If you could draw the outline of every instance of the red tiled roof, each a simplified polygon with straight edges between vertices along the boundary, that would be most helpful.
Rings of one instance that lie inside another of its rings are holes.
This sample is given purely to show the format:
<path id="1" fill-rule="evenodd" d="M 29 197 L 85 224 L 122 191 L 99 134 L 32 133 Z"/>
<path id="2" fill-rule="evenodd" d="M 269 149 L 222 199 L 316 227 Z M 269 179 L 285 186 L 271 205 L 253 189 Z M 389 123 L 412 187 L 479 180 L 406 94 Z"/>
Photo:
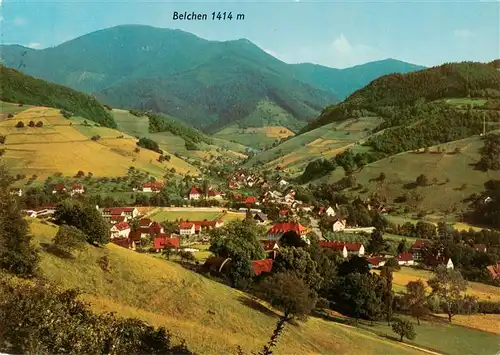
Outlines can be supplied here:
<path id="1" fill-rule="evenodd" d="M 81 184 L 75 184 L 72 186 L 72 190 L 79 190 L 83 189 L 83 185 Z"/>
<path id="2" fill-rule="evenodd" d="M 153 222 L 149 227 L 149 231 L 147 231 L 151 234 L 160 234 L 163 229 L 162 225 L 158 222 Z"/>
<path id="3" fill-rule="evenodd" d="M 386 259 L 383 259 L 385 258 L 378 256 L 373 257 L 367 258 L 367 261 L 371 264 L 375 266 L 377 266 Z"/>
<path id="4" fill-rule="evenodd" d="M 421 239 L 417 239 L 414 243 L 411 249 L 422 249 L 425 245 L 425 241 Z"/>
<path id="5" fill-rule="evenodd" d="M 193 227 L 194 223 L 190 222 L 186 222 L 184 221 L 179 223 L 179 229 L 191 229 Z"/>
<path id="6" fill-rule="evenodd" d="M 189 194 L 192 195 L 197 195 L 201 194 L 201 193 L 199 189 L 193 186 L 191 189 Z"/>
<path id="7" fill-rule="evenodd" d="M 397 256 L 397 260 L 400 261 L 410 261 L 414 260 L 413 257 L 412 253 L 408 252 L 404 252 L 402 253 L 401 253 Z"/>
<path id="8" fill-rule="evenodd" d="M 119 222 L 121 223 L 117 223 L 115 226 L 118 230 L 122 231 L 123 230 L 129 229 L 130 227 L 128 223 L 124 222 Z"/>
<path id="9" fill-rule="evenodd" d="M 356 252 L 354 251 L 359 251 L 362 245 L 361 243 L 352 243 L 340 241 L 320 241 L 320 247 L 324 248 L 328 248 L 334 250 L 342 251 L 345 245 L 347 251 Z"/>
<path id="10" fill-rule="evenodd" d="M 252 261 L 252 264 L 253 270 L 256 276 L 257 276 L 265 272 L 270 272 L 272 268 L 274 259 L 263 259 L 261 260 L 256 260 Z"/>
<path id="11" fill-rule="evenodd" d="M 208 192 L 208 196 L 213 197 L 215 197 L 221 195 L 220 192 L 213 190 L 211 190 Z"/>
<path id="12" fill-rule="evenodd" d="M 62 184 L 59 184 L 55 185 L 54 189 L 57 191 L 60 191 L 65 189 L 65 186 Z"/>
<path id="13" fill-rule="evenodd" d="M 180 238 L 178 237 L 170 237 L 167 235 L 158 235 L 154 240 L 154 248 L 157 249 L 162 249 L 167 245 L 169 245 L 174 248 L 180 248 Z"/>
<path id="14" fill-rule="evenodd" d="M 151 225 L 152 221 L 152 220 L 148 218 L 144 218 L 140 220 L 139 223 L 142 228 L 142 226 L 149 227 Z"/>
<path id="15" fill-rule="evenodd" d="M 155 188 L 159 189 L 163 188 L 164 184 L 163 183 L 151 182 L 147 182 L 142 185 L 143 188 Z"/>
<path id="16" fill-rule="evenodd" d="M 114 221 L 115 223 L 124 222 L 126 218 L 126 216 L 116 215 L 112 215 L 111 217 L 111 221 Z"/>
<path id="17" fill-rule="evenodd" d="M 482 252 L 486 251 L 487 248 L 485 244 L 476 244 L 475 243 L 474 248 L 479 251 L 484 251 Z"/>
<path id="18" fill-rule="evenodd" d="M 487 269 L 490 274 L 491 275 L 493 279 L 499 278 L 500 276 L 500 264 L 497 263 L 496 265 L 491 265 L 487 266 Z"/>
<path id="19" fill-rule="evenodd" d="M 258 201 L 257 200 L 256 198 L 252 196 L 248 196 L 245 201 L 245 203 L 250 204 L 254 204 Z"/>
<path id="20" fill-rule="evenodd" d="M 308 229 L 303 226 L 299 223 L 293 223 L 287 222 L 289 223 L 280 223 L 276 224 L 271 228 L 269 229 L 268 234 L 281 233 L 285 233 L 289 231 L 294 231 L 300 236 L 308 233 Z"/>

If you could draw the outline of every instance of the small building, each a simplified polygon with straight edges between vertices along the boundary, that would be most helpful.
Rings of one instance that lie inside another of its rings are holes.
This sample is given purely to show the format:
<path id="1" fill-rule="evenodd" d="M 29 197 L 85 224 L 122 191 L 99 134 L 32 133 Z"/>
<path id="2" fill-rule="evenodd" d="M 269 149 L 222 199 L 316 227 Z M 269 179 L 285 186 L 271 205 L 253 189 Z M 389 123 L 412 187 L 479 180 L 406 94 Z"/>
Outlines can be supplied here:
<path id="1" fill-rule="evenodd" d="M 191 222 L 187 222 L 183 221 L 179 223 L 179 234 L 182 235 L 194 235 L 196 232 L 195 224 Z"/>
<path id="2" fill-rule="evenodd" d="M 33 218 L 39 218 L 48 217 L 54 214 L 56 210 L 56 204 L 46 204 L 34 209 L 30 209 L 25 211 L 26 216 Z"/>
<path id="3" fill-rule="evenodd" d="M 114 216 L 124 216 L 130 218 L 135 218 L 139 215 L 139 211 L 134 207 L 115 207 L 113 208 L 105 208 L 102 210 L 102 214 L 103 218 L 109 220 Z"/>
<path id="4" fill-rule="evenodd" d="M 368 263 L 370 268 L 378 268 L 384 266 L 386 262 L 386 259 L 382 257 L 378 256 L 374 256 L 374 257 L 367 258 Z"/>
<path id="5" fill-rule="evenodd" d="M 52 192 L 53 194 L 65 192 L 66 191 L 66 187 L 62 184 L 58 184 L 54 186 L 54 188 Z"/>
<path id="6" fill-rule="evenodd" d="M 448 269 L 454 269 L 454 265 L 450 257 L 447 262 L 446 267 Z"/>
<path id="7" fill-rule="evenodd" d="M 168 247 L 174 249 L 179 249 L 180 247 L 180 237 L 172 237 L 166 234 L 162 234 L 157 236 L 154 240 L 154 248 L 156 252 L 158 252 L 166 247 Z"/>
<path id="8" fill-rule="evenodd" d="M 402 252 L 404 253 L 400 253 L 397 257 L 397 260 L 399 265 L 405 265 L 409 266 L 410 265 L 414 265 L 414 261 L 413 254 L 410 252 Z"/>
<path id="9" fill-rule="evenodd" d="M 20 188 L 11 188 L 9 192 L 11 196 L 12 195 L 16 195 L 20 197 L 22 196 L 23 192 L 24 191 Z"/>
<path id="10" fill-rule="evenodd" d="M 244 200 L 245 204 L 249 205 L 253 205 L 257 203 L 257 199 L 256 198 L 252 196 L 248 196 L 247 198 L 246 196 L 245 202 Z"/>
<path id="11" fill-rule="evenodd" d="M 335 232 L 343 231 L 346 228 L 347 222 L 345 219 L 337 219 L 333 222 L 332 229 Z"/>
<path id="12" fill-rule="evenodd" d="M 500 263 L 498 263 L 496 264 L 487 266 L 486 268 L 493 280 L 500 278 Z"/>
<path id="13" fill-rule="evenodd" d="M 239 189 L 240 187 L 240 186 L 238 182 L 234 180 L 230 180 L 228 183 L 228 187 L 231 189 Z"/>
<path id="14" fill-rule="evenodd" d="M 487 252 L 487 248 L 485 244 L 475 244 L 474 247 L 476 251 L 484 252 L 485 253 Z"/>
<path id="15" fill-rule="evenodd" d="M 256 212 L 253 219 L 258 223 L 256 224 L 265 224 L 267 221 L 267 215 L 261 212 Z"/>
<path id="16" fill-rule="evenodd" d="M 189 194 L 189 199 L 192 200 L 196 200 L 200 199 L 201 195 L 202 195 L 200 190 L 196 187 L 193 186 L 190 191 Z"/>
<path id="17" fill-rule="evenodd" d="M 281 178 L 278 182 L 279 186 L 284 186 L 288 185 L 288 182 L 286 180 L 282 179 Z"/>
<path id="18" fill-rule="evenodd" d="M 354 243 L 339 241 L 320 241 L 320 247 L 324 248 L 328 248 L 335 251 L 341 252 L 344 258 L 346 258 L 352 254 L 359 256 L 364 256 L 365 250 L 364 246 L 360 243 Z"/>
<path id="19" fill-rule="evenodd" d="M 121 222 L 116 224 L 110 229 L 111 235 L 111 239 L 118 238 L 128 238 L 128 237 L 130 233 L 130 227 L 128 223 L 126 222 Z"/>
<path id="20" fill-rule="evenodd" d="M 258 276 L 264 273 L 269 273 L 272 269 L 273 264 L 274 260 L 272 259 L 263 259 L 261 260 L 253 260 L 252 262 L 252 266 L 254 273 L 255 276 Z"/>
<path id="21" fill-rule="evenodd" d="M 71 194 L 72 196 L 76 194 L 82 194 L 86 191 L 85 190 L 82 184 L 74 184 L 72 187 Z"/>
<path id="22" fill-rule="evenodd" d="M 417 239 L 412 246 L 409 251 L 410 252 L 412 253 L 414 261 L 418 262 L 423 261 L 424 257 L 424 253 L 423 253 L 425 246 L 425 240 L 419 239 Z"/>
<path id="23" fill-rule="evenodd" d="M 208 199 L 222 200 L 221 199 L 223 198 L 222 194 L 218 191 L 214 190 L 209 190 L 208 193 Z"/>
<path id="24" fill-rule="evenodd" d="M 164 184 L 163 183 L 153 182 L 147 182 L 143 184 L 142 184 L 141 188 L 142 192 L 147 192 L 145 193 L 151 192 L 158 193 L 164 188 Z"/>
<path id="25" fill-rule="evenodd" d="M 303 204 L 298 207 L 299 209 L 300 210 L 304 212 L 311 212 L 313 210 L 313 206 L 308 204 Z"/>

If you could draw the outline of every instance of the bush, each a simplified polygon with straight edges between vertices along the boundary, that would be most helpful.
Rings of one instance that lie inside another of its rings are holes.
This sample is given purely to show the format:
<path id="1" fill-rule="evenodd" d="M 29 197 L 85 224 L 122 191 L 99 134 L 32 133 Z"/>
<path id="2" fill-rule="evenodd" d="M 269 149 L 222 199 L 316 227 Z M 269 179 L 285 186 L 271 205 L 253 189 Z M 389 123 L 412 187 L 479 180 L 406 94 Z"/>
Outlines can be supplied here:
<path id="1" fill-rule="evenodd" d="M 14 116 L 14 114 L 13 113 L 9 113 L 8 116 L 8 118 L 13 118 Z"/>
<path id="2" fill-rule="evenodd" d="M 96 141 L 100 140 L 102 138 L 98 135 L 94 135 L 96 136 L 92 136 L 91 140 Z"/>
<path id="3" fill-rule="evenodd" d="M 42 127 L 43 126 L 43 122 L 42 121 L 38 121 L 36 124 L 36 127 Z"/>
<path id="4" fill-rule="evenodd" d="M 29 121 L 28 126 L 31 127 L 35 127 L 35 122 L 33 121 Z"/>
<path id="5" fill-rule="evenodd" d="M 6 139 L 6 136 L 0 135 L 0 144 L 4 144 Z"/>
<path id="6" fill-rule="evenodd" d="M 21 121 L 19 121 L 16 125 L 15 127 L 18 128 L 23 128 L 24 127 L 24 123 Z"/>

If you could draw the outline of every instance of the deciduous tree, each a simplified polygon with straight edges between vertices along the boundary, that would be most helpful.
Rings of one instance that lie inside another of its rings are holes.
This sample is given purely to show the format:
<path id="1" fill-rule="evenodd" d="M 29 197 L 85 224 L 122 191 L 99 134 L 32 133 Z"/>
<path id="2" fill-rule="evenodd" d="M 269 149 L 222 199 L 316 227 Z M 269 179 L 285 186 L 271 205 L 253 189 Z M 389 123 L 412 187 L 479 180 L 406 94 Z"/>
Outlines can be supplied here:
<path id="1" fill-rule="evenodd" d="M 397 334 L 400 336 L 400 341 L 402 342 L 404 337 L 405 337 L 410 340 L 411 340 L 415 339 L 416 335 L 413 325 L 410 321 L 403 319 L 397 318 L 392 320 L 392 330 Z"/>

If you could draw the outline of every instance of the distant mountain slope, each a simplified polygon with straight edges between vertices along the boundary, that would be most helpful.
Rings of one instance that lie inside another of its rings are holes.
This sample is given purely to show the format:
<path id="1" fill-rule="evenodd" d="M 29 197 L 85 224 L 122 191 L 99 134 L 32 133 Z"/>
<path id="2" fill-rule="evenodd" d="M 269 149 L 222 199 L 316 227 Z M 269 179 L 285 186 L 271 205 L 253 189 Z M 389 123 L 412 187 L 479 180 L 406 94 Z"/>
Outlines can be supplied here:
<path id="1" fill-rule="evenodd" d="M 69 111 L 75 115 L 83 117 L 107 127 L 116 128 L 116 124 L 112 117 L 96 99 L 88 95 L 63 86 L 47 82 L 24 74 L 16 70 L 0 66 L 0 100 L 10 102 L 20 103 L 41 106 L 55 107 Z"/>
<path id="2" fill-rule="evenodd" d="M 376 61 L 344 69 L 334 69 L 324 66 L 307 63 L 297 64 L 291 65 L 292 70 L 295 78 L 309 84 L 330 92 L 340 99 L 344 99 L 357 90 L 368 84 L 373 80 L 385 75 L 396 73 L 402 74 L 425 69 L 425 67 L 408 63 L 393 59 L 387 59 Z"/>
<path id="3" fill-rule="evenodd" d="M 95 94 L 106 103 L 116 107 L 149 110 L 168 114 L 210 132 L 215 132 L 235 123 L 248 127 L 247 117 L 251 117 L 252 126 L 281 125 L 294 130 L 302 128 L 308 119 L 316 117 L 324 107 L 338 101 L 334 93 L 339 93 L 344 96 L 382 74 L 412 70 L 412 65 L 396 61 L 384 61 L 354 68 L 341 70 L 309 65 L 289 65 L 271 56 L 254 44 L 245 39 L 223 42 L 209 41 L 179 30 L 163 29 L 138 25 L 123 25 L 90 33 L 52 48 L 40 50 L 25 49 L 25 54 L 20 46 L 1 46 L 1 59 L 5 65 L 15 68 L 23 64 L 22 70 L 29 74 L 79 90 Z M 261 120 L 255 119 L 258 103 L 268 101 L 290 114 L 284 123 L 282 115 Z"/>

